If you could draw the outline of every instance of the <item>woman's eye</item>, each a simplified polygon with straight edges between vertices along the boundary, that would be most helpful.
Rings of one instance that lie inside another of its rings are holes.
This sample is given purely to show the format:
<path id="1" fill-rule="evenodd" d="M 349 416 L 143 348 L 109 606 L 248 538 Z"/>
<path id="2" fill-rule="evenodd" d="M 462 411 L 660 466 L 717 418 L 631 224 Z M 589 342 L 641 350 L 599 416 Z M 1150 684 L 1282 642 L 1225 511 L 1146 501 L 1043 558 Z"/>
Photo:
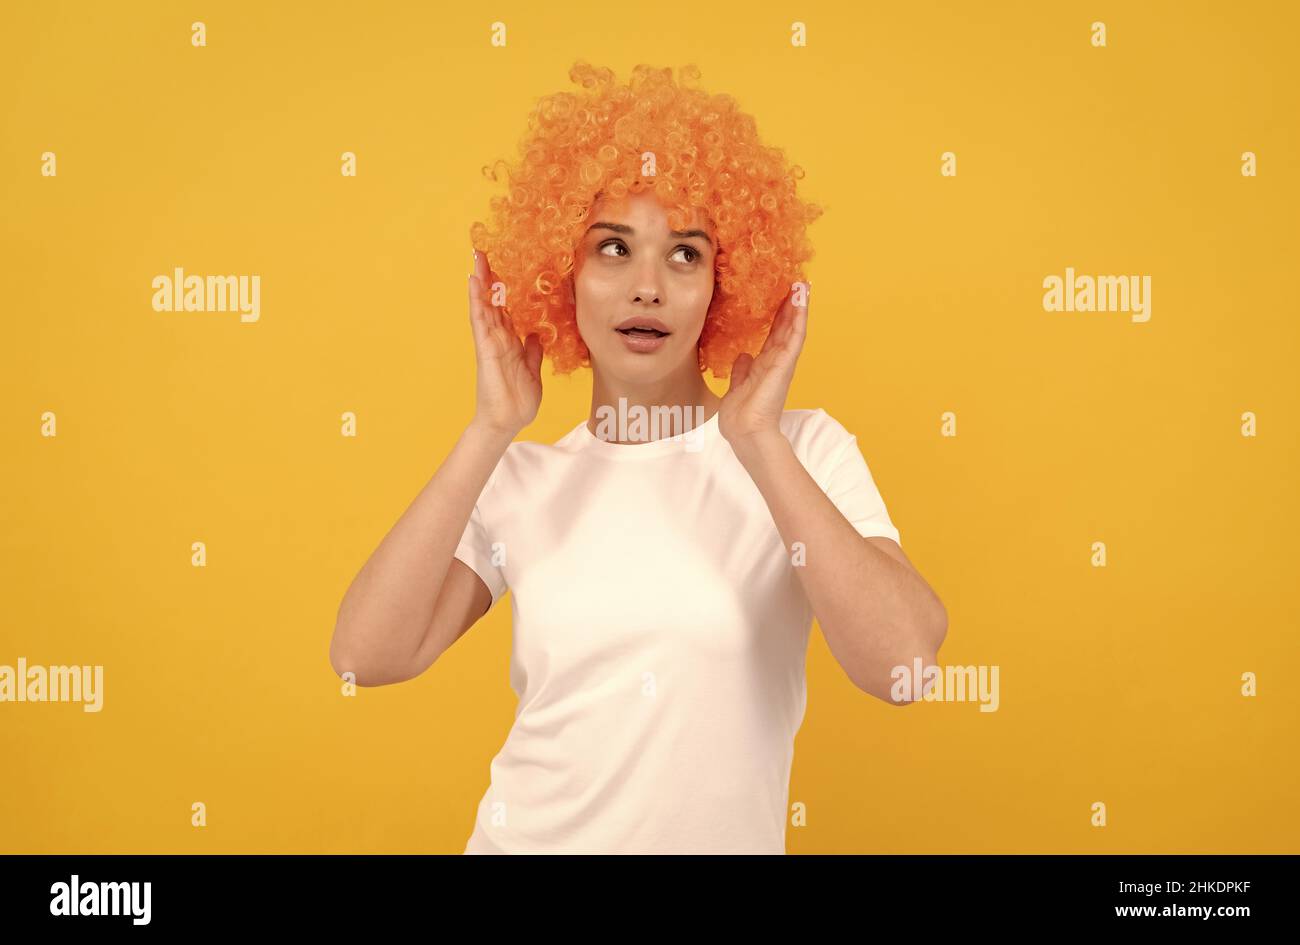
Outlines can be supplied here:
<path id="1" fill-rule="evenodd" d="M 627 247 L 620 241 L 615 240 L 601 244 L 598 248 L 598 253 L 606 255 L 623 256 L 629 253 Z M 680 246 L 675 249 L 673 254 L 674 258 L 683 253 L 687 254 L 686 258 L 678 260 L 685 263 L 692 263 L 698 260 L 702 254 L 691 246 Z"/>

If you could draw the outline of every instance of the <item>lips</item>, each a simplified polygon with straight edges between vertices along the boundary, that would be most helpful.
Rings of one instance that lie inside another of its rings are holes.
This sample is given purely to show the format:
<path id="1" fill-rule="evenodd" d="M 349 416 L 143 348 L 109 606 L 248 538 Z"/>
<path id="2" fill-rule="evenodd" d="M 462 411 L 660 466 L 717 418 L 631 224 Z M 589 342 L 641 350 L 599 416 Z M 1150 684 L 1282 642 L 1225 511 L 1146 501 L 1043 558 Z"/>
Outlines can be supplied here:
<path id="1" fill-rule="evenodd" d="M 629 337 L 644 337 L 649 338 L 662 337 L 671 333 L 666 324 L 656 318 L 645 316 L 634 316 L 625 320 L 615 327 L 615 330 Z"/>
<path id="2" fill-rule="evenodd" d="M 660 350 L 666 343 L 666 339 L 671 333 L 665 323 L 651 316 L 637 315 L 625 319 L 613 329 L 623 336 L 625 345 L 628 350 L 637 354 L 648 354 Z"/>

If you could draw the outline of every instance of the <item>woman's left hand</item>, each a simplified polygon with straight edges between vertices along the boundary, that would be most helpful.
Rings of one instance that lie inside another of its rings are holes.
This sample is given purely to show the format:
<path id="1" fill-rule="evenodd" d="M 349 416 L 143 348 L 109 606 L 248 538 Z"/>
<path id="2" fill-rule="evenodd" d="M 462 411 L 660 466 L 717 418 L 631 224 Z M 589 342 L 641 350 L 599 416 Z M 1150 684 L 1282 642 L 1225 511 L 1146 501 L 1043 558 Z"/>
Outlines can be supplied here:
<path id="1" fill-rule="evenodd" d="M 736 451 L 772 436 L 781 436 L 779 424 L 796 363 L 806 337 L 810 283 L 794 283 L 776 316 L 757 358 L 745 353 L 738 356 L 732 368 L 730 385 L 719 406 L 719 430 Z M 803 305 L 795 305 L 796 296 L 802 299 Z"/>

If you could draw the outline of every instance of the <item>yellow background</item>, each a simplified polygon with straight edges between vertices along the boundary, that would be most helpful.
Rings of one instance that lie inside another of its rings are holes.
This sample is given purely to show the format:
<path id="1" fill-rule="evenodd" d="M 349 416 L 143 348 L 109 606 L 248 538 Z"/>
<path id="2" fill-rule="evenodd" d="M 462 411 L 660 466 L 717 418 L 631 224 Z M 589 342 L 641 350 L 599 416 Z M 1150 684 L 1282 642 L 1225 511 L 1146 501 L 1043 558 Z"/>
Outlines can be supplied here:
<path id="1" fill-rule="evenodd" d="M 7 852 L 461 852 L 516 703 L 508 687 L 509 603 L 503 602 L 418 680 L 343 697 L 326 655 L 336 610 L 352 576 L 434 471 L 473 412 L 474 360 L 465 302 L 469 226 L 496 192 L 479 167 L 512 152 L 536 97 L 568 86 L 567 69 L 578 57 L 611 67 L 700 65 L 704 88 L 734 94 L 767 138 L 807 169 L 803 193 L 828 209 L 813 228 L 815 301 L 789 407 L 823 407 L 857 435 L 909 555 L 950 609 L 941 663 L 1001 666 L 1001 709 L 937 703 L 897 710 L 854 689 L 815 632 L 789 799 L 808 805 L 808 826 L 788 829 L 789 852 L 1297 852 L 1297 722 L 1297 122 L 1296 7 L 1290 3 L 734 3 L 644 7 L 594 2 L 461 4 L 7 4 L 0 36 L 4 286 L 0 663 L 104 664 L 104 711 L 90 715 L 75 704 L 0 704 L 0 850 Z M 245 325 L 235 313 L 155 313 L 150 280 L 180 265 L 190 274 L 261 274 L 262 319 Z M 1044 312 L 1042 279 L 1076 272 L 1152 276 L 1152 316 Z M 522 438 L 552 442 L 587 413 L 590 373 L 555 379 L 545 366 L 542 413 Z M 343 411 L 359 415 L 358 438 L 339 435 Z M 793 20 L 808 23 L 808 47 L 790 46 Z M 340 154 L 357 152 L 358 177 L 340 176 Z M 57 413 L 58 437 L 39 436 L 42 412 Z M 1106 541 L 1109 566 L 1091 566 L 1091 542 Z M 507 47 L 489 45 L 492 21 L 507 23 Z M 190 566 L 194 540 L 207 542 L 208 567 Z M 207 48 L 190 45 L 192 21 L 207 23 Z M 190 826 L 192 802 L 208 805 L 208 827 Z M 1259 177 L 1240 175 L 1245 150 L 1258 154 Z M 1245 671 L 1259 674 L 1258 697 L 1239 694 Z M 1107 803 L 1108 827 L 1090 825 L 1092 802 Z M 1246 410 L 1258 414 L 1259 437 L 1240 436 Z M 57 178 L 39 175 L 45 150 L 57 153 Z M 958 177 L 938 173 L 946 150 L 958 154 Z M 940 436 L 942 412 L 956 412 L 958 436 Z M 1096 20 L 1107 24 L 1107 48 L 1089 44 Z"/>

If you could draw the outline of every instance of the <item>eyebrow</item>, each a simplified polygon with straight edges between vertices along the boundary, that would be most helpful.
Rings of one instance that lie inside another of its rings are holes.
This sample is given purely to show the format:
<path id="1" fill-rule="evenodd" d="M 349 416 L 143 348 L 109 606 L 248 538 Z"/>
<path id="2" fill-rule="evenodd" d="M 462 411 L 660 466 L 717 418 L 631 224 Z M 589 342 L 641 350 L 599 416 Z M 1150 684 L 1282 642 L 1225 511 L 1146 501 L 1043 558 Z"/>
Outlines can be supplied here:
<path id="1" fill-rule="evenodd" d="M 634 235 L 636 231 L 628 225 L 606 222 L 597 222 L 588 227 L 588 232 L 597 229 L 608 229 L 621 234 Z M 686 238 L 697 237 L 702 239 L 712 247 L 712 242 L 707 233 L 698 229 L 682 230 L 684 231 L 673 230 L 669 231 L 671 236 L 677 238 Z"/>

